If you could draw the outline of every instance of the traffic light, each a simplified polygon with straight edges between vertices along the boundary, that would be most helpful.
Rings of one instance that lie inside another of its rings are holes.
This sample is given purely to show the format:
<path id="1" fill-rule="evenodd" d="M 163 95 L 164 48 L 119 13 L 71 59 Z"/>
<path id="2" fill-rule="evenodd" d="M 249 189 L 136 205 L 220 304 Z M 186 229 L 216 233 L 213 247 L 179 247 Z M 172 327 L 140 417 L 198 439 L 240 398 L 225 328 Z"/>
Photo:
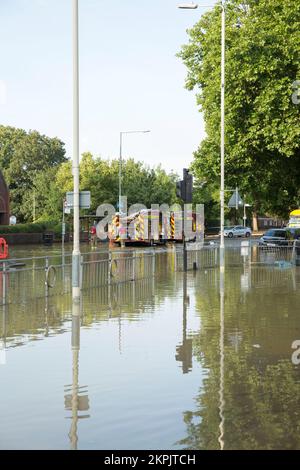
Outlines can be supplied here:
<path id="1" fill-rule="evenodd" d="M 185 191 L 185 183 L 184 181 L 180 181 L 176 183 L 176 193 L 177 197 L 181 198 L 184 202 L 186 196 Z"/>
<path id="2" fill-rule="evenodd" d="M 184 169 L 183 171 L 185 186 L 185 197 L 184 202 L 187 203 L 192 203 L 193 191 L 193 176 L 190 174 L 188 169 Z"/>
<path id="3" fill-rule="evenodd" d="M 183 180 L 180 181 L 176 183 L 176 195 L 183 200 L 184 203 L 192 203 L 193 189 L 193 176 L 189 174 L 189 170 L 184 168 L 183 173 Z"/>

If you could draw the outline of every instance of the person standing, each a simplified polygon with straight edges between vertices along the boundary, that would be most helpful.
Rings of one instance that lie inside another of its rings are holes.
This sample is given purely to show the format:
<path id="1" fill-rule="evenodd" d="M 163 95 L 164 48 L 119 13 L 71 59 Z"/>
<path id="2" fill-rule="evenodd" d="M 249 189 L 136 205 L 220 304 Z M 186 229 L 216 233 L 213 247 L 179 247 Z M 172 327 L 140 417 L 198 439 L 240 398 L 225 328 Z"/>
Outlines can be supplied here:
<path id="1" fill-rule="evenodd" d="M 94 224 L 91 228 L 90 232 L 91 234 L 91 238 L 92 246 L 96 246 L 97 244 L 97 233 L 95 225 Z"/>

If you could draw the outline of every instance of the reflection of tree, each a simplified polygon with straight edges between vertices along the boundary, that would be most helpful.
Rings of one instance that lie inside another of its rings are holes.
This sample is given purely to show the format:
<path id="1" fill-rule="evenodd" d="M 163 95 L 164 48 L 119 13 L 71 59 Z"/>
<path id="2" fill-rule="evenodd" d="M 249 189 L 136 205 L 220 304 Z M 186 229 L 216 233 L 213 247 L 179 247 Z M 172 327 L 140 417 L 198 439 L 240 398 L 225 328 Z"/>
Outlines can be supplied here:
<path id="1" fill-rule="evenodd" d="M 224 414 L 224 449 L 300 449 L 300 435 L 298 431 L 300 420 L 300 370 L 291 364 L 291 342 L 297 336 L 299 296 L 293 290 L 292 284 L 286 284 L 286 274 L 282 273 L 282 284 L 276 282 L 276 289 L 272 288 L 272 282 L 263 289 L 252 288 L 246 295 L 245 299 L 241 293 L 239 278 L 240 270 L 231 270 L 230 275 L 226 275 L 224 347 L 225 368 L 224 381 L 224 397 L 225 401 Z M 180 443 L 186 449 L 220 449 L 219 437 L 220 350 L 219 300 L 214 286 L 205 285 L 200 275 L 200 282 L 204 289 L 196 291 L 197 307 L 200 312 L 202 327 L 198 335 L 194 337 L 193 353 L 207 372 L 198 395 L 195 400 L 195 410 L 185 412 L 186 436 Z M 284 292 L 285 302 L 277 302 L 277 296 L 281 296 Z M 233 332 L 237 335 L 239 341 L 233 341 Z M 259 277 L 264 281 L 262 269 Z M 254 348 L 253 344 L 259 344 L 261 348 Z M 270 277 L 270 273 L 266 271 L 266 279 Z"/>

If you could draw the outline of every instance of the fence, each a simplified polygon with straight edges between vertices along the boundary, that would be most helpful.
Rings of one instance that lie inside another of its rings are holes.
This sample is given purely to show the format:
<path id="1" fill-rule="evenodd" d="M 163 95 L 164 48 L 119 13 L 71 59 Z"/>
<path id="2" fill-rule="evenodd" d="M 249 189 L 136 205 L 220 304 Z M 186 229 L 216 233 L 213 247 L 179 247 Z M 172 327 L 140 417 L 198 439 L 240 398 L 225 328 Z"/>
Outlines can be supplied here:
<path id="1" fill-rule="evenodd" d="M 284 263 L 292 263 L 297 265 L 300 258 L 300 246 L 299 241 L 293 241 L 288 243 L 285 245 L 272 245 L 272 244 L 260 246 L 253 246 L 251 250 L 251 263 L 254 264 L 267 264 L 265 265 Z"/>
<path id="2" fill-rule="evenodd" d="M 137 280 L 152 278 L 156 275 L 165 276 L 174 272 L 183 270 L 183 246 L 175 245 L 170 249 L 158 249 L 130 251 L 113 251 L 84 253 L 81 258 L 81 286 L 83 290 L 101 286 L 114 285 Z M 0 304 L 23 303 L 31 299 L 72 293 L 72 254 L 63 254 L 4 261 L 0 262 Z M 232 267 L 259 264 L 277 265 L 281 266 L 300 265 L 300 243 L 296 242 L 290 245 L 282 247 L 267 247 L 251 246 L 248 241 L 237 247 L 231 247 L 225 250 L 225 267 Z M 196 244 L 188 244 L 188 270 L 216 268 L 219 264 L 219 248 L 217 244 L 200 246 Z"/>

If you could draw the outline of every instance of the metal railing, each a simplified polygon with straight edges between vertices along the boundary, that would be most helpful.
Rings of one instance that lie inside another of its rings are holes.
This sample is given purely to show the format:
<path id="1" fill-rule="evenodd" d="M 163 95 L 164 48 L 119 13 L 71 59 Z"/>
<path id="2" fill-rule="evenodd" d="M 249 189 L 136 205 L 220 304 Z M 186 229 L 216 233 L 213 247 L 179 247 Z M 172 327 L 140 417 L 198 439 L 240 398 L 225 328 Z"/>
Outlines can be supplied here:
<path id="1" fill-rule="evenodd" d="M 101 286 L 117 285 L 126 282 L 152 278 L 156 275 L 164 276 L 174 272 L 183 270 L 183 246 L 175 245 L 169 248 L 143 249 L 132 251 L 111 251 L 84 253 L 81 258 L 81 289 L 85 290 Z M 23 303 L 31 299 L 71 293 L 72 287 L 72 254 L 63 254 L 40 257 L 13 259 L 0 262 L 0 304 Z M 259 265 L 266 265 L 289 266 L 300 265 L 300 242 L 296 241 L 286 246 L 273 246 L 269 247 L 251 246 L 248 242 L 244 242 L 242 246 L 232 247 L 225 251 L 225 264 L 227 268 L 258 264 Z M 189 270 L 216 268 L 219 264 L 219 247 L 217 243 L 208 245 L 188 244 L 188 250 L 187 257 Z"/>

